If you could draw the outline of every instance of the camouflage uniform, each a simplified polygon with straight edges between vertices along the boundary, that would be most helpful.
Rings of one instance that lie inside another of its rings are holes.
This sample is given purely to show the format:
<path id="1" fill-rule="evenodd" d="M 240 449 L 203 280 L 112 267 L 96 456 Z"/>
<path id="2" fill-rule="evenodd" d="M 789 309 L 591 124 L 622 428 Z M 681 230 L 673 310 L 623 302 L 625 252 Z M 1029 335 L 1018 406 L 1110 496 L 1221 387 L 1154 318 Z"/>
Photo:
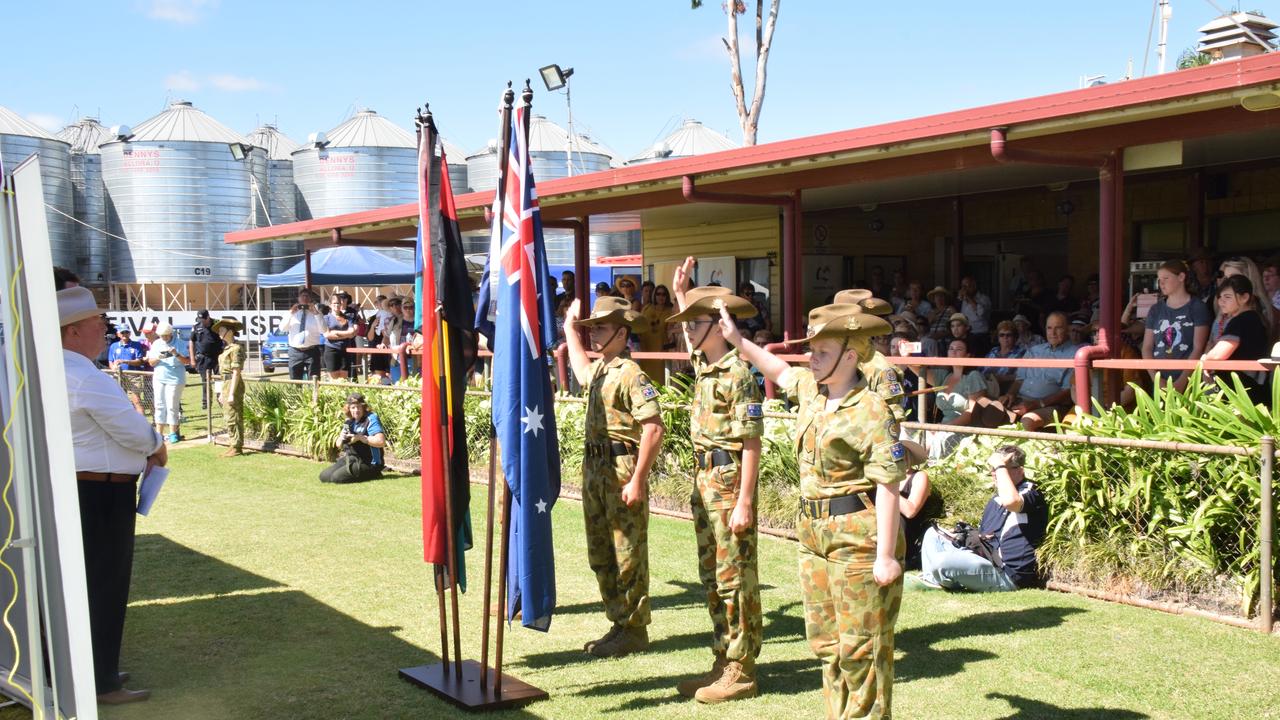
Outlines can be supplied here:
<path id="1" fill-rule="evenodd" d="M 697 374 L 690 417 L 695 453 L 702 456 L 716 449 L 728 451 L 734 458 L 733 464 L 698 469 L 691 501 L 698 550 L 700 578 L 705 589 L 713 630 L 713 652 L 728 660 L 752 664 L 759 653 L 762 640 L 762 612 L 758 579 L 757 532 L 754 522 L 749 530 L 741 535 L 730 530 L 730 520 L 738 499 L 743 440 L 762 437 L 763 425 L 760 390 L 749 367 L 734 347 L 718 361 L 710 364 L 702 351 L 692 353 L 692 362 Z"/>
<path id="2" fill-rule="evenodd" d="M 584 431 L 586 450 L 583 466 L 582 490 L 589 564 L 596 575 L 607 617 L 616 627 L 643 628 L 650 623 L 649 574 L 647 545 L 648 503 L 629 506 L 622 501 L 621 490 L 631 478 L 635 469 L 642 422 L 660 416 L 656 389 L 637 364 L 625 353 L 608 362 L 598 358 L 588 369 L 589 393 Z M 611 447 L 616 442 L 624 443 L 631 451 L 614 457 Z"/>
<path id="3" fill-rule="evenodd" d="M 871 390 L 882 397 L 896 419 L 900 422 L 905 418 L 905 410 L 903 406 L 904 395 L 901 370 L 881 353 L 873 350 L 871 359 L 864 363 L 859 363 L 859 371 L 867 380 L 868 385 Z"/>
<path id="4" fill-rule="evenodd" d="M 243 450 L 244 436 L 244 426 L 242 408 L 245 389 L 243 380 L 238 378 L 230 398 L 222 400 L 225 423 L 229 432 L 231 449 L 238 451 Z M 236 343 L 229 343 L 218 358 L 218 366 L 223 376 L 225 399 L 225 383 L 231 382 L 234 375 L 243 372 L 243 347 Z"/>
<path id="5" fill-rule="evenodd" d="M 807 640 L 823 665 L 824 698 L 828 718 L 889 718 L 891 714 L 894 628 L 901 603 L 902 578 L 888 587 L 879 587 L 872 574 L 877 542 L 876 508 L 869 507 L 859 512 L 813 519 L 802 513 L 796 530 L 800 544 L 800 572 Z M 905 450 L 897 441 L 897 422 L 882 398 L 860 383 L 831 410 L 827 409 L 828 398 L 807 369 L 790 368 L 779 386 L 799 407 L 796 442 L 800 471 L 802 501 L 828 499 L 861 492 L 874 497 L 876 483 L 902 482 L 905 474 Z M 906 547 L 900 531 L 895 553 L 901 562 Z"/>

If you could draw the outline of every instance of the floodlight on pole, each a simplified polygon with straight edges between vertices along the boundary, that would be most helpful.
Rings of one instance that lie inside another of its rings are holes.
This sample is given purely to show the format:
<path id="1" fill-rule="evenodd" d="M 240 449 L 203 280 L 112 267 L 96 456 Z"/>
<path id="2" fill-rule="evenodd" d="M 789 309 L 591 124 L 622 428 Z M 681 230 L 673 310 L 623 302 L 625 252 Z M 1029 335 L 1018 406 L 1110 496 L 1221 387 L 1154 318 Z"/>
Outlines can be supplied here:
<path id="1" fill-rule="evenodd" d="M 575 140 L 569 83 L 569 78 L 575 73 L 573 68 L 561 69 L 557 63 L 540 68 L 539 72 L 548 91 L 552 92 L 561 88 L 565 89 L 568 120 L 568 132 L 566 152 L 566 167 L 568 176 L 573 176 L 572 154 Z"/>

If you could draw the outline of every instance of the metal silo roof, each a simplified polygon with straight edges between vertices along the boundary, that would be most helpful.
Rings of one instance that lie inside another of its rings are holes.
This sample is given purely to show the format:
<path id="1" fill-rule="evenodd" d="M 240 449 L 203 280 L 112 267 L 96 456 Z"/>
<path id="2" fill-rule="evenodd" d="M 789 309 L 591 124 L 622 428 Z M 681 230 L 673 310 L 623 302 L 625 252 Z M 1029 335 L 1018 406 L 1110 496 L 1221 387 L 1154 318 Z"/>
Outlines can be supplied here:
<path id="1" fill-rule="evenodd" d="M 368 108 L 359 112 L 327 133 L 328 148 L 349 147 L 396 147 L 417 148 L 416 136 Z"/>
<path id="2" fill-rule="evenodd" d="M 463 148 L 445 138 L 441 138 L 441 143 L 443 144 L 445 152 L 448 158 L 451 158 L 451 163 L 465 163 L 465 158 L 469 155 Z"/>
<path id="3" fill-rule="evenodd" d="M 270 160 L 291 160 L 291 153 L 299 149 L 300 145 L 279 131 L 275 125 L 265 124 L 245 135 L 245 139 L 252 145 L 263 148 L 267 151 Z"/>
<path id="4" fill-rule="evenodd" d="M 155 116 L 132 128 L 132 142 L 171 142 L 182 141 L 224 143 L 228 144 L 244 142 L 244 137 L 196 108 L 188 101 L 178 101 L 171 103 L 167 109 Z"/>
<path id="5" fill-rule="evenodd" d="M 685 119 L 681 126 L 658 143 L 626 161 L 630 163 L 675 157 L 687 157 L 737 148 L 739 145 L 723 135 L 706 127 L 699 121 L 692 119 Z"/>
<path id="6" fill-rule="evenodd" d="M 57 133 L 57 138 L 69 143 L 73 153 L 86 154 L 100 154 L 99 145 L 114 139 L 108 128 L 102 125 L 96 118 L 84 117 L 79 121 L 67 126 Z"/>
<path id="7" fill-rule="evenodd" d="M 7 108 L 0 106 L 0 134 L 25 136 L 51 140 L 58 139 L 33 123 L 23 118 Z"/>

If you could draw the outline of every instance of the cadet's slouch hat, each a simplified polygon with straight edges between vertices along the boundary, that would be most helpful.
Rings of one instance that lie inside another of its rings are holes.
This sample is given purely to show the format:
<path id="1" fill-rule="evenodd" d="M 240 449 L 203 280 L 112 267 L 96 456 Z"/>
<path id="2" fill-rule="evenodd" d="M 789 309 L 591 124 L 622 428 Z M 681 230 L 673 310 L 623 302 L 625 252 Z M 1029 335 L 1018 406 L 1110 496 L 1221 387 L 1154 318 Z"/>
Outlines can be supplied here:
<path id="1" fill-rule="evenodd" d="M 835 303 L 816 308 L 810 311 L 808 318 L 808 331 L 802 341 L 807 342 L 823 338 L 845 338 L 870 337 L 890 334 L 893 328 L 882 318 L 865 312 L 859 304 Z"/>
<path id="2" fill-rule="evenodd" d="M 589 316 L 578 321 L 577 325 L 590 326 L 605 323 L 611 323 L 631 327 L 634 331 L 636 322 L 641 319 L 641 315 L 633 309 L 631 303 L 624 298 L 609 296 L 602 296 L 597 298 Z"/>
<path id="3" fill-rule="evenodd" d="M 733 316 L 739 318 L 749 318 L 757 315 L 758 311 L 753 303 L 733 293 L 728 287 L 707 286 L 690 289 L 685 295 L 686 305 L 684 310 L 668 318 L 666 322 L 682 322 L 701 316 L 718 316 L 720 308 L 724 307 Z"/>

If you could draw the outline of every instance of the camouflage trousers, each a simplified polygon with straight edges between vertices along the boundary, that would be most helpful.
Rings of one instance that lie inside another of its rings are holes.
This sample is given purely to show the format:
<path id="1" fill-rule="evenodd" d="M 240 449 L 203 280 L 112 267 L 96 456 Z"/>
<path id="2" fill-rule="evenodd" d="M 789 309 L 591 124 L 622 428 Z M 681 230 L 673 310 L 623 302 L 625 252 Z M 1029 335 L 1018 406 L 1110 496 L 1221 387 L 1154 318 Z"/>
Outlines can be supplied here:
<path id="1" fill-rule="evenodd" d="M 649 571 L 647 537 L 649 513 L 647 501 L 632 507 L 626 505 L 621 498 L 622 487 L 628 482 L 635 467 L 636 458 L 633 454 L 614 457 L 589 452 L 583 463 L 583 504 L 589 565 L 596 576 L 607 618 L 614 624 L 629 627 L 645 627 L 650 621 Z"/>
<path id="2" fill-rule="evenodd" d="M 858 718 L 890 719 L 893 675 L 894 629 L 901 605 L 902 579 L 887 587 L 880 587 L 872 577 L 876 552 L 876 517 L 874 508 L 817 520 L 801 516 L 796 530 L 801 547 L 799 562 L 807 641 L 822 663 L 824 701 L 827 718 L 843 720 Z M 895 548 L 901 562 L 906 543 L 900 532 Z"/>
<path id="3" fill-rule="evenodd" d="M 701 470 L 697 473 L 691 504 L 697 543 L 700 579 L 706 592 L 707 604 L 712 623 L 712 648 L 714 653 L 735 661 L 751 663 L 759 654 L 762 642 L 762 610 L 758 577 L 757 530 L 754 523 L 746 533 L 736 534 L 730 528 L 730 521 L 738 497 L 739 471 L 735 464 Z"/>
<path id="4" fill-rule="evenodd" d="M 244 442 L 243 397 L 243 385 L 236 391 L 229 402 L 224 402 L 222 406 L 225 423 L 229 436 L 229 444 L 231 448 L 242 451 Z"/>

